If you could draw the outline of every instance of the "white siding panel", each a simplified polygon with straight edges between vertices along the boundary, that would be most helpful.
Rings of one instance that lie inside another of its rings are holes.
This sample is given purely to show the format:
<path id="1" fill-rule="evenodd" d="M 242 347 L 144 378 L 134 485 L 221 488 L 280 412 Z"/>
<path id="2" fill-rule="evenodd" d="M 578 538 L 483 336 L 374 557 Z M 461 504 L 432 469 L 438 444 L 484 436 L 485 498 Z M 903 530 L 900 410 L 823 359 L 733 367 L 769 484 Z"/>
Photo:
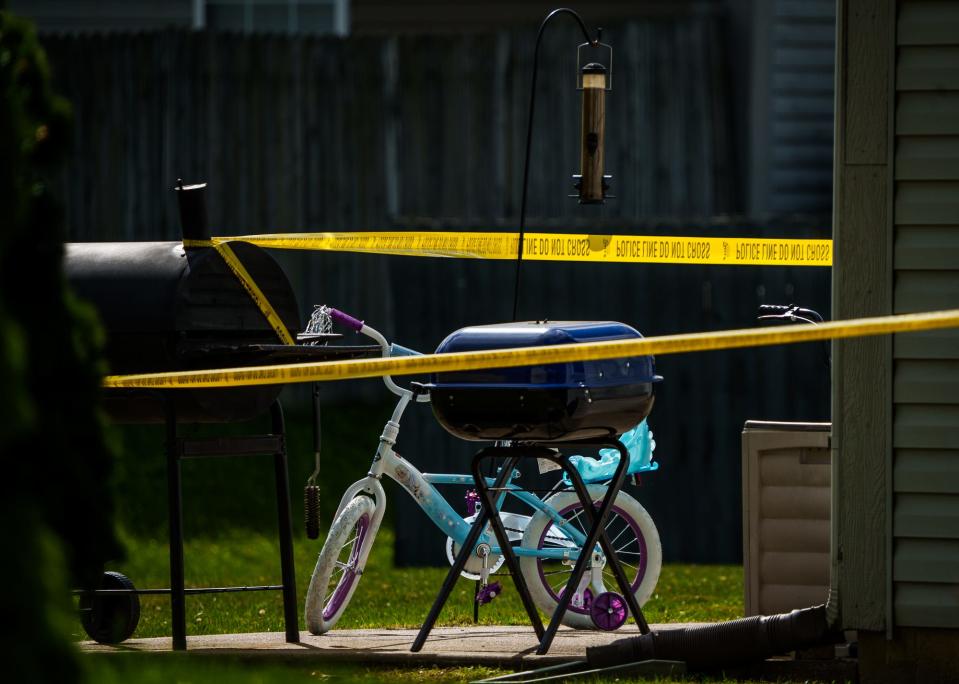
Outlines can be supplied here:
<path id="1" fill-rule="evenodd" d="M 929 46 L 920 47 L 904 47 L 900 49 L 897 65 L 897 87 L 898 91 L 927 90 L 959 90 L 959 47 Z"/>
<path id="2" fill-rule="evenodd" d="M 953 329 L 894 335 L 894 355 L 896 359 L 937 358 L 959 359 L 959 330 Z"/>
<path id="3" fill-rule="evenodd" d="M 895 175 L 897 180 L 918 180 L 951 181 L 959 180 L 959 136 L 902 136 L 896 143 Z"/>
<path id="4" fill-rule="evenodd" d="M 935 271 L 901 270 L 896 273 L 894 300 L 894 313 L 911 313 L 956 308 L 959 304 L 959 271 L 939 270 Z"/>
<path id="5" fill-rule="evenodd" d="M 959 405 L 928 405 L 900 404 L 895 407 L 893 431 L 894 447 L 898 449 L 940 449 L 951 450 L 959 448 Z"/>
<path id="6" fill-rule="evenodd" d="M 894 565 L 894 577 L 897 582 L 951 582 L 959 578 L 959 541 L 905 539 L 896 542 L 896 561 Z"/>
<path id="7" fill-rule="evenodd" d="M 947 494 L 897 494 L 895 498 L 894 527 L 894 536 L 931 539 L 959 539 L 959 496 Z"/>
<path id="8" fill-rule="evenodd" d="M 948 360 L 900 360 L 895 364 L 894 379 L 894 395 L 896 403 L 945 404 L 955 404 L 957 387 L 959 387 L 959 362 Z"/>
<path id="9" fill-rule="evenodd" d="M 954 583 L 911 583 L 897 582 L 894 594 L 895 621 L 898 626 L 953 628 L 959 627 L 959 591 Z"/>
<path id="10" fill-rule="evenodd" d="M 959 226 L 900 226 L 896 232 L 894 246 L 894 263 L 897 270 L 948 270 L 959 261 Z M 957 341 L 957 352 L 959 352 L 959 341 Z"/>
<path id="11" fill-rule="evenodd" d="M 894 467 L 895 492 L 959 494 L 959 450 L 909 449 L 901 449 L 897 451 Z"/>
<path id="12" fill-rule="evenodd" d="M 955 225 L 959 217 L 959 182 L 932 181 L 928 182 L 907 182 L 901 181 L 896 183 L 895 214 L 895 222 L 900 225 Z"/>
<path id="13" fill-rule="evenodd" d="M 938 0 L 911 0 L 899 3 L 899 15 L 897 25 L 897 43 L 902 46 L 911 45 L 956 45 L 959 34 L 959 7 L 955 3 Z"/>
<path id="14" fill-rule="evenodd" d="M 924 91 L 920 92 L 900 92 L 896 109 L 896 135 L 959 135 L 959 92 L 945 91 Z"/>

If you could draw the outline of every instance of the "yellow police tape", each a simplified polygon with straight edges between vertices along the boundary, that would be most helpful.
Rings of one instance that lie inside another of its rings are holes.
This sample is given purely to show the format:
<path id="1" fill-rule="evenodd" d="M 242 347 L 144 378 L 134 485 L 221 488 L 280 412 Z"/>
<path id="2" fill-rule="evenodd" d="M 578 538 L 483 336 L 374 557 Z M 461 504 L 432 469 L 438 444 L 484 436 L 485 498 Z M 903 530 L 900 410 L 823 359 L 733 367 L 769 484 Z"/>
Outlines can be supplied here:
<path id="1" fill-rule="evenodd" d="M 575 261 L 580 262 L 690 264 L 770 266 L 831 266 L 833 261 L 832 241 L 827 239 L 772 239 L 766 238 L 564 234 L 560 233 L 525 233 L 523 259 L 530 261 Z M 354 252 L 392 255 L 492 259 L 509 260 L 517 257 L 518 234 L 511 232 L 455 232 L 387 231 L 383 232 L 303 233 L 240 236 L 215 238 L 209 243 L 193 243 L 197 246 L 240 240 L 265 248 Z"/>
<path id="2" fill-rule="evenodd" d="M 228 369 L 175 372 L 105 377 L 103 385 L 109 388 L 205 388 L 339 380 L 394 375 L 406 375 L 618 358 L 649 354 L 659 355 L 760 346 L 959 327 L 959 309 L 943 311 L 829 322 L 818 325 L 806 324 L 673 335 L 622 341 L 611 341 L 417 356 L 305 363 Z"/>
<path id="3" fill-rule="evenodd" d="M 295 343 L 289 332 L 265 295 L 258 286 L 226 241 L 211 244 L 237 278 L 255 304 L 264 316 L 283 344 L 291 345 Z M 196 246 L 193 241 L 184 240 L 184 247 Z"/>

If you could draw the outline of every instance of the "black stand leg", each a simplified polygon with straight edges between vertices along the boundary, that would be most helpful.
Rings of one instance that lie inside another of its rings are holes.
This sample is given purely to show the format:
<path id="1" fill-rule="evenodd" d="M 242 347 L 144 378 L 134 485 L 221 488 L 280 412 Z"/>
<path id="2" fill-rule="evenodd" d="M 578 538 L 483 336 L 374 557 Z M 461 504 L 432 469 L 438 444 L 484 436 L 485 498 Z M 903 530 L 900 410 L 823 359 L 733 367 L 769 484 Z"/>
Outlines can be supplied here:
<path id="1" fill-rule="evenodd" d="M 607 491 L 598 513 L 594 512 L 592 500 L 575 467 L 569 462 L 567 457 L 561 454 L 552 458 L 568 474 L 583 508 L 590 531 L 574 566 L 573 571 L 566 585 L 568 589 L 578 587 L 598 540 L 606 555 L 606 562 L 611 568 L 627 603 L 643 633 L 649 632 L 648 627 L 635 599 L 628 581 L 605 533 L 605 524 L 613 502 L 621 489 L 629 463 L 629 452 L 617 440 L 603 445 L 618 448 L 621 456 L 613 479 L 607 487 Z M 538 656 L 546 654 L 572 598 L 574 591 L 564 591 L 555 610 L 537 651 Z"/>
<path id="2" fill-rule="evenodd" d="M 172 636 L 173 650 L 186 650 L 185 587 L 184 576 L 181 471 L 179 447 L 177 433 L 177 423 L 174 399 L 169 399 L 164 402 L 166 414 L 166 440 L 167 462 L 170 583 Z"/>
<path id="3" fill-rule="evenodd" d="M 566 589 L 559 598 L 558 605 L 554 611 L 549 624 L 536 652 L 539 656 L 547 653 L 575 592 L 575 588 L 578 587 L 589 561 L 602 525 L 594 523 L 592 519 L 592 501 L 584 487 L 577 490 L 577 494 L 584 508 L 589 511 L 587 520 L 592 523 L 585 542 L 578 556 L 572 573 L 566 584 Z M 569 464 L 563 456 L 559 461 L 564 470 L 568 473 L 576 469 L 567 467 Z M 600 515 L 600 520 L 605 521 L 605 516 Z M 615 498 L 615 490 L 609 491 Z"/>
<path id="4" fill-rule="evenodd" d="M 619 463 L 598 511 L 594 510 L 592 499 L 578 472 L 565 455 L 556 453 L 550 446 L 530 444 L 513 447 L 492 447 L 482 450 L 474 456 L 472 467 L 477 490 L 481 497 L 482 509 L 455 561 L 432 608 L 411 649 L 415 652 L 421 649 L 482 531 L 489 522 L 540 643 L 536 653 L 541 656 L 547 653 L 575 591 L 564 591 L 545 632 L 496 507 L 492 492 L 501 490 L 521 456 L 546 458 L 556 463 L 567 473 L 583 508 L 589 531 L 566 585 L 570 589 L 579 585 L 598 542 L 636 623 L 643 634 L 649 633 L 649 628 L 633 593 L 632 588 L 605 530 L 606 521 L 625 479 L 629 464 L 629 451 L 617 440 L 598 443 L 599 446 L 616 448 L 620 453 Z M 506 462 L 491 489 L 481 473 L 482 460 L 505 456 Z M 578 442 L 582 447 L 591 443 Z"/>
<path id="5" fill-rule="evenodd" d="M 490 516 L 490 511 L 484 504 L 453 564 L 444 581 L 439 593 L 432 606 L 411 647 L 411 652 L 420 652 L 459 577 Z M 510 459 L 511 467 L 503 469 L 496 481 L 496 487 L 502 487 L 512 470 L 512 465 L 515 465 L 515 459 Z M 474 463 L 479 456 L 487 450 L 483 450 L 474 459 Z"/>
<path id="6" fill-rule="evenodd" d="M 272 431 L 274 435 L 282 437 L 281 447 L 274 455 L 274 464 L 281 567 L 283 590 L 283 600 L 286 643 L 299 643 L 299 637 L 292 534 L 292 526 L 284 417 L 281 405 L 277 400 L 271 407 Z"/>
<path id="7" fill-rule="evenodd" d="M 498 491 L 509 478 L 519 459 L 515 449 L 511 455 L 510 450 L 496 450 L 482 451 L 474 457 L 472 464 L 474 478 L 484 511 L 493 511 L 489 518 L 497 542 L 537 637 L 543 640 L 544 632 L 539 614 L 529 592 L 528 587 L 520 569 L 518 560 L 513 550 L 504 526 L 496 508 L 495 499 L 482 473 L 482 461 L 487 458 L 492 458 L 498 455 L 508 455 L 495 487 Z M 496 453 L 506 451 L 506 454 Z"/>
<path id="8" fill-rule="evenodd" d="M 605 526 L 609 511 L 624 482 L 629 460 L 629 453 L 618 440 L 608 445 L 617 448 L 620 452 L 620 462 L 598 513 L 594 514 L 591 498 L 577 470 L 562 456 L 564 470 L 568 473 L 579 498 L 584 504 L 587 520 L 593 529 L 598 529 L 598 539 L 606 557 L 606 561 L 613 573 L 622 594 L 642 634 L 647 634 L 650 630 L 633 592 L 628 579 L 606 533 Z M 594 548 L 591 543 L 587 548 Z"/>

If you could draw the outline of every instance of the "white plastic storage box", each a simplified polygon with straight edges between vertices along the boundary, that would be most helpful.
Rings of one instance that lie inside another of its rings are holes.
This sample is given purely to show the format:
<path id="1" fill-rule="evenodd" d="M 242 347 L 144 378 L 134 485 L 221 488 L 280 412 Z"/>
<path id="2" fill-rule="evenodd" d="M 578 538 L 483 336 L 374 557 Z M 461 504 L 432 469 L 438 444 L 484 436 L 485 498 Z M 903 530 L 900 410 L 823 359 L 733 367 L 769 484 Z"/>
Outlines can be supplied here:
<path id="1" fill-rule="evenodd" d="M 742 439 L 743 542 L 745 598 L 745 616 L 775 614 L 825 602 L 828 594 L 830 566 L 830 447 L 831 423 L 793 423 L 746 421 Z"/>

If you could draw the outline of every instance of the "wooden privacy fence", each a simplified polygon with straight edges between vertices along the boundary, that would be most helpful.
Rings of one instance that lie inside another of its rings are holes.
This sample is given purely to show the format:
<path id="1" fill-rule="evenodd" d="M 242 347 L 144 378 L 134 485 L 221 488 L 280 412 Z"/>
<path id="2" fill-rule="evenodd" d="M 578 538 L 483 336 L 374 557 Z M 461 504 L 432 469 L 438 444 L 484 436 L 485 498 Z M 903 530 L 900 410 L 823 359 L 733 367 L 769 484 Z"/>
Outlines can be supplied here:
<path id="1" fill-rule="evenodd" d="M 525 32 L 450 37 L 326 38 L 162 32 L 141 34 L 51 36 L 44 38 L 59 90 L 73 102 L 76 120 L 74 154 L 62 183 L 72 239 L 147 239 L 177 236 L 174 206 L 168 191 L 176 177 L 211 181 L 209 207 L 213 225 L 231 234 L 275 231 L 368 229 L 423 220 L 500 224 L 517 216 L 533 38 Z M 607 166 L 617 198 L 601 215 L 628 225 L 668 216 L 709 217 L 731 211 L 733 174 L 723 43 L 717 18 L 706 16 L 634 23 L 605 30 L 614 47 L 613 90 L 608 101 Z M 573 27 L 557 24 L 543 44 L 530 194 L 530 220 L 596 217 L 596 211 L 562 201 L 578 168 L 580 95 L 575 89 L 575 46 L 582 40 Z"/>
<path id="2" fill-rule="evenodd" d="M 214 234 L 439 227 L 516 228 L 533 35 L 521 32 L 453 37 L 325 38 L 164 33 L 44 37 L 58 89 L 74 103 L 74 153 L 60 180 L 70 237 L 78 241 L 175 239 L 179 236 L 172 186 L 176 178 L 209 181 L 209 215 Z M 706 218 L 733 210 L 736 186 L 721 18 L 708 14 L 610 26 L 604 34 L 614 48 L 613 91 L 608 99 L 607 164 L 616 198 L 603 207 L 581 207 L 568 198 L 571 173 L 578 172 L 579 94 L 574 88 L 575 29 L 557 24 L 543 45 L 530 185 L 530 226 L 620 233 L 641 232 L 667 218 L 682 231 L 716 231 Z M 666 377 L 651 419 L 663 465 L 639 493 L 658 524 L 667 560 L 735 561 L 741 553 L 739 431 L 745 418 L 828 420 L 828 377 L 818 345 L 664 358 L 659 370 Z M 525 317 L 622 320 L 649 334 L 749 326 L 759 302 L 795 300 L 828 313 L 828 270 L 796 269 L 527 263 L 521 315 Z M 335 254 L 275 253 L 293 280 L 304 314 L 321 301 L 356 314 L 408 346 L 431 351 L 446 334 L 465 325 L 506 320 L 511 312 L 513 267 L 511 263 Z M 410 411 L 397 448 L 425 471 L 465 470 L 474 446 L 446 436 L 426 410 Z M 414 523 L 397 529 L 397 561 L 405 564 L 443 562 L 442 536 Z M 386 397 L 377 381 L 363 381 L 323 390 L 327 397 Z M 290 455 L 293 482 L 310 472 L 310 454 Z M 396 496 L 391 503 L 407 521 L 421 514 L 410 502 Z M 372 448 L 381 425 L 355 426 Z M 802 234 L 828 238 L 828 226 L 817 225 Z M 725 230 L 764 234 L 759 226 Z"/>

